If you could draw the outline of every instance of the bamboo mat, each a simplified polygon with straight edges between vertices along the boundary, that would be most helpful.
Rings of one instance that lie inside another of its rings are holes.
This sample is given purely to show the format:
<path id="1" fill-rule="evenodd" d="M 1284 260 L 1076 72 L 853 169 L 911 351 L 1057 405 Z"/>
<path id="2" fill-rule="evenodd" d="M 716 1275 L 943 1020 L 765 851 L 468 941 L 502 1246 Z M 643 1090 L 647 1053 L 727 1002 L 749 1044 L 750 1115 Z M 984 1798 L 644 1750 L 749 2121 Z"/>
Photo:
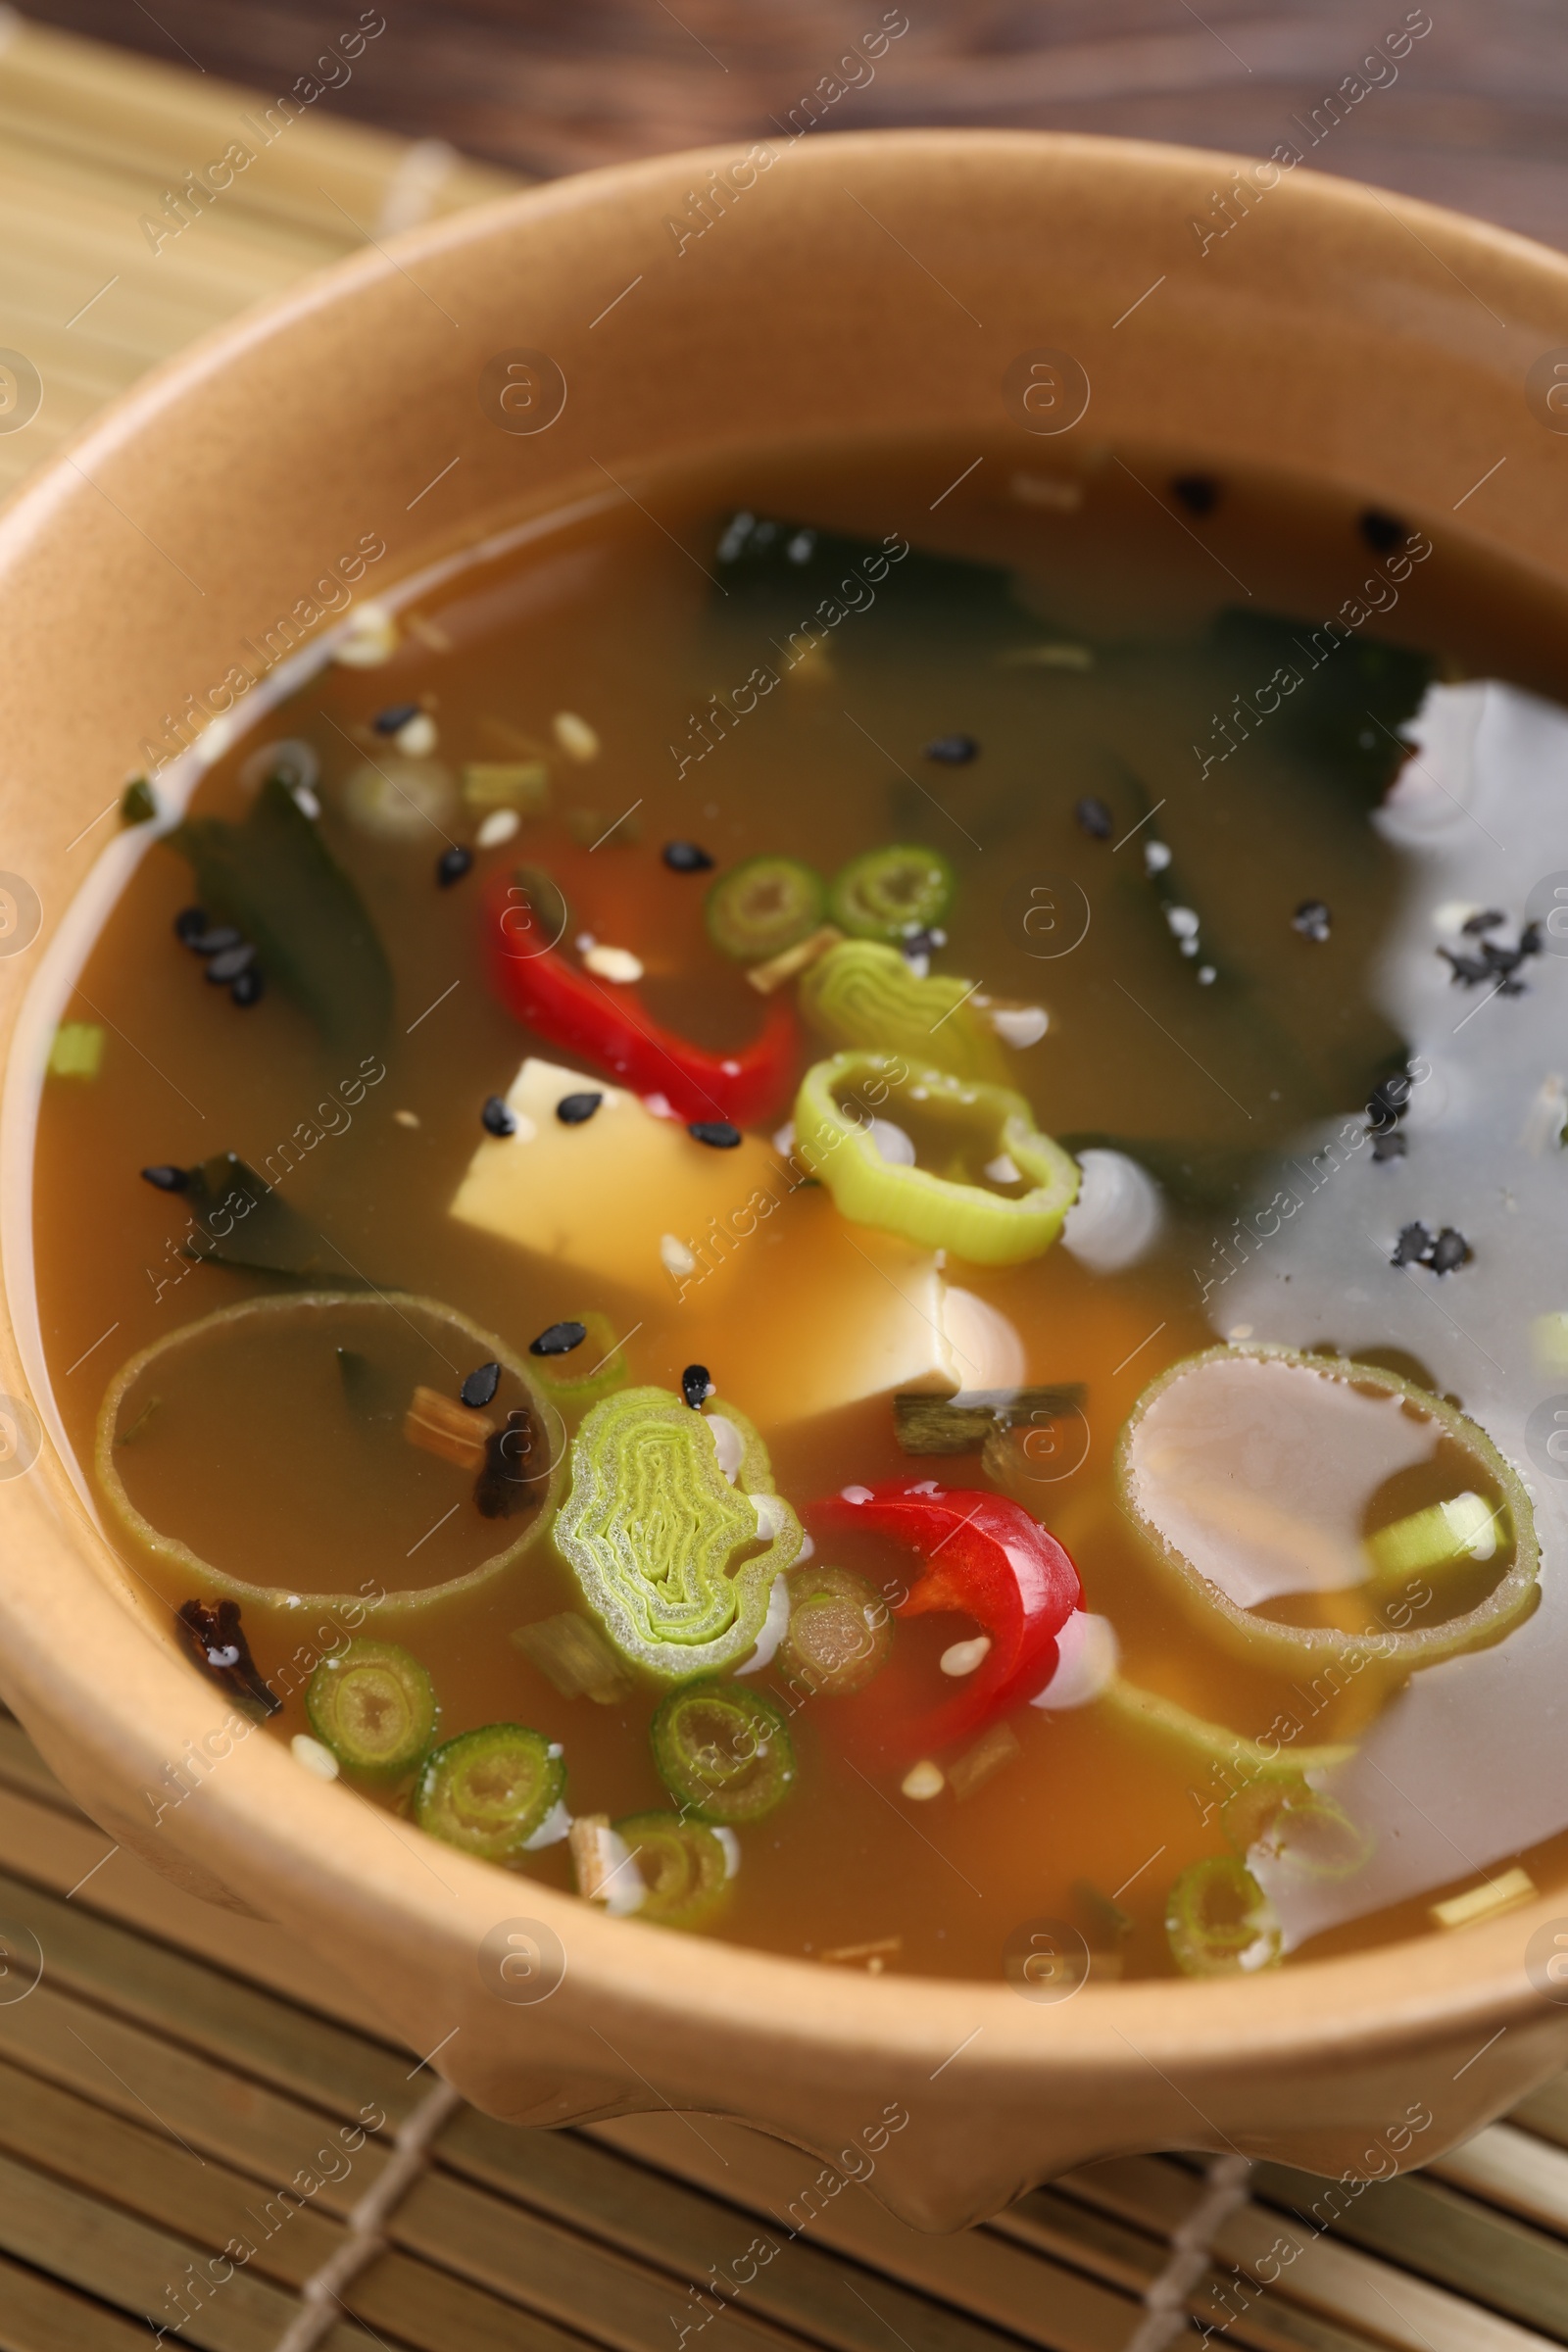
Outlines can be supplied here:
<path id="1" fill-rule="evenodd" d="M 293 117 L 277 103 L 293 77 L 271 90 L 252 91 L 180 67 L 167 67 L 29 23 L 0 6 L 0 356 L 19 352 L 41 378 L 42 404 L 26 425 L 11 430 L 0 412 L 0 496 L 7 492 L 97 410 L 156 363 L 309 271 L 392 232 L 523 184 L 514 174 L 470 163 L 439 140 L 409 141 L 336 117 L 330 93 Z M 220 180 L 225 157 L 230 182 L 209 198 L 191 192 L 186 174 Z"/>
<path id="2" fill-rule="evenodd" d="M 77 1813 L 14 1721 L 0 1730 L 0 2352 L 130 2352 L 161 2326 L 207 2352 L 671 2352 L 700 2341 L 704 2352 L 1196 2352 L 1204 2325 L 1240 2352 L 1519 2352 L 1568 2341 L 1568 2082 L 1559 2082 L 1421 2176 L 1368 2186 L 1331 2229 L 1316 2235 L 1297 2220 L 1323 2185 L 1276 2165 L 1154 2157 L 1100 2163 L 1027 2196 L 985 2229 L 932 2239 L 897 2224 L 851 2182 L 792 2236 L 816 2162 L 731 2125 L 662 2114 L 565 2133 L 529 2132 L 488 2121 L 368 2025 L 350 1992 L 271 1929 L 180 1896 Z M 711 2282 L 742 2270 L 749 2248 L 757 2275 L 721 2304 Z M 1282 2235 L 1301 2249 L 1281 2271 Z"/>
<path id="3" fill-rule="evenodd" d="M 416 2057 L 383 2041 L 348 1988 L 272 1928 L 198 1904 L 157 1880 L 76 1812 L 14 1722 L 0 1719 L 0 2352 L 130 2352 L 158 2331 L 212 2352 L 565 2352 L 597 2345 L 622 2352 L 783 2352 L 808 2344 L 837 2352 L 1148 2352 L 1219 2340 L 1255 2352 L 1516 2352 L 1568 2341 L 1568 2082 L 1554 2085 L 1419 2178 L 1368 2187 L 1327 2233 L 1293 2221 L 1321 2187 L 1277 2166 L 1145 2158 L 1073 2174 L 963 2238 L 928 2239 L 894 2222 L 851 2183 L 794 2237 L 780 2222 L 819 2171 L 811 2159 L 728 2126 L 662 2115 L 550 2136 L 507 2129 L 464 2106 Z M 430 140 L 406 141 L 313 111 L 263 144 L 269 96 L 103 49 L 0 13 L 0 346 L 23 353 L 42 377 L 43 405 L 25 429 L 0 434 L 0 492 L 9 488 L 102 403 L 189 339 L 362 242 L 520 183 Z M 220 199 L 155 243 L 172 193 L 237 139 L 258 151 Z M 759 2238 L 779 2248 L 728 2305 L 711 2292 Z"/>

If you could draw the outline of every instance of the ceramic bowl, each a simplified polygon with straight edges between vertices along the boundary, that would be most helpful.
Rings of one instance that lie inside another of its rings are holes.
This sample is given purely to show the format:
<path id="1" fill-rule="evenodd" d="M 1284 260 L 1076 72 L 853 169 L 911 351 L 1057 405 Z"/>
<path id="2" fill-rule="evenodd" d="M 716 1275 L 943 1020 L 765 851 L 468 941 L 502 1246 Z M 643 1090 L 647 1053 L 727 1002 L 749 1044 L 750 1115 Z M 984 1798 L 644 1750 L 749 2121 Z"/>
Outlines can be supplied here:
<path id="1" fill-rule="evenodd" d="M 312 586 L 368 534 L 386 542 L 373 576 L 390 584 L 488 532 L 675 460 L 820 436 L 1016 431 L 1020 466 L 1051 458 L 1075 434 L 1203 463 L 1279 466 L 1439 527 L 1468 491 L 1468 536 L 1560 589 L 1568 576 L 1564 465 L 1549 356 L 1568 346 L 1568 263 L 1514 236 L 1298 169 L 1214 211 L 1239 159 L 1072 136 L 897 133 L 783 140 L 596 172 L 451 219 L 312 280 L 157 371 L 38 475 L 0 519 L 1 1034 L 9 1064 L 2 1138 L 6 1324 L 0 1336 L 0 1689 L 67 1786 L 112 1836 L 185 1887 L 260 1911 L 353 1981 L 395 2032 L 493 2114 L 539 2126 L 668 2105 L 739 2118 L 831 2157 L 901 2102 L 910 2120 L 879 2156 L 872 2190 L 919 2225 L 962 2225 L 1062 2168 L 1111 2152 L 1182 2147 L 1276 2156 L 1321 2172 L 1353 2168 L 1414 2100 L 1436 2119 L 1408 2153 L 1429 2156 L 1496 2114 L 1568 2058 L 1568 2011 L 1531 1988 L 1523 1955 L 1553 1900 L 1470 1928 L 1234 1983 L 1090 1983 L 1067 2001 L 1024 1999 L 1005 1983 L 943 1983 L 831 1970 L 621 1922 L 453 1853 L 433 1878 L 407 1832 L 300 1769 L 282 1744 L 226 1731 L 230 1706 L 181 1659 L 98 1533 L 55 1443 L 27 1260 L 30 1111 L 49 1029 L 47 975 L 96 918 L 91 821 L 198 709 L 220 709 L 230 666 L 313 611 Z M 187 1754 L 201 1762 L 199 1793 L 155 1822 L 145 1793 Z"/>

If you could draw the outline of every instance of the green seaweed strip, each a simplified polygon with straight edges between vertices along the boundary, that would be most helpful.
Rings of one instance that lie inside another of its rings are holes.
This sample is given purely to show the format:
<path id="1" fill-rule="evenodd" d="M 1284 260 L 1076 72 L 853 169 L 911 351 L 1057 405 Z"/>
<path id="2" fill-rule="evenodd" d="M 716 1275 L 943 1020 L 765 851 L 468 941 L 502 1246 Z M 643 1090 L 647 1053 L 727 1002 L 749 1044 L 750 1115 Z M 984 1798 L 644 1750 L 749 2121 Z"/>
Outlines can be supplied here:
<path id="1" fill-rule="evenodd" d="M 322 1234 L 279 1196 L 274 1187 L 232 1152 L 219 1153 L 191 1170 L 184 1199 L 199 1237 L 187 1241 L 183 1255 L 239 1270 L 309 1280 L 326 1278 L 341 1290 L 368 1287 Z"/>
<path id="2" fill-rule="evenodd" d="M 556 1524 L 556 1544 L 574 1571 L 584 1597 L 622 1656 L 662 1681 L 680 1681 L 742 1661 L 754 1648 L 766 1615 L 773 1578 L 793 1562 L 804 1537 L 795 1513 L 775 1493 L 767 1451 L 752 1423 L 718 1397 L 698 1413 L 671 1391 L 642 1386 L 604 1398 L 589 1411 L 571 1445 L 571 1491 Z M 720 1457 L 719 1441 L 738 1454 L 732 1482 Z"/>
<path id="3" fill-rule="evenodd" d="M 187 818 L 165 837 L 192 865 L 197 893 L 205 908 L 237 926 L 255 944 L 263 971 L 299 1004 L 334 1050 L 365 1054 L 377 1050 L 390 1028 L 394 994 L 391 967 L 373 922 L 350 878 L 325 847 L 318 823 L 303 812 L 288 786 L 274 776 L 266 780 L 249 814 L 240 825 L 212 815 Z"/>
<path id="4" fill-rule="evenodd" d="M 1008 1073 L 1005 1055 L 989 1023 L 973 1004 L 973 983 L 952 975 L 917 976 L 898 949 L 867 939 L 853 939 L 833 949 L 807 971 L 800 984 L 800 1002 L 808 1023 L 838 1048 L 901 1054 L 963 1079 L 1004 1084 Z"/>

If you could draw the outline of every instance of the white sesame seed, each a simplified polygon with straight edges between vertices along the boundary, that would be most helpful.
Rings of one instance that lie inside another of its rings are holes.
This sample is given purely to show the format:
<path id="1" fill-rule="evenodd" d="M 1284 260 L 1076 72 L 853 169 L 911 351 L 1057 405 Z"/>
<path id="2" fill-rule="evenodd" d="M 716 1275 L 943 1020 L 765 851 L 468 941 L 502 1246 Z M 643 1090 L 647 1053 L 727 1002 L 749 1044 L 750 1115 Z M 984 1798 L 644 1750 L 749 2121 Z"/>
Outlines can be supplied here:
<path id="1" fill-rule="evenodd" d="M 301 1733 L 294 1736 L 290 1744 L 295 1758 L 305 1770 L 322 1781 L 333 1781 L 339 1776 L 339 1761 L 325 1745 L 309 1735 Z"/>
<path id="2" fill-rule="evenodd" d="M 940 1794 L 946 1785 L 944 1773 L 935 1762 L 928 1759 L 916 1763 L 906 1776 L 901 1786 L 903 1794 L 914 1801 L 928 1801 Z"/>
<path id="3" fill-rule="evenodd" d="M 479 849 L 487 850 L 505 843 L 518 831 L 520 823 L 518 812 L 513 808 L 501 808 L 493 811 L 482 820 L 476 835 L 476 842 Z"/>
<path id="4" fill-rule="evenodd" d="M 628 950 L 603 945 L 596 945 L 584 954 L 583 960 L 586 969 L 601 978 L 619 985 L 633 984 L 643 978 L 644 968 L 641 959 Z"/>
<path id="5" fill-rule="evenodd" d="M 409 759 L 426 759 L 435 751 L 438 739 L 435 723 L 426 712 L 421 710 L 408 720 L 395 734 L 393 740 L 398 751 Z"/>
<path id="6" fill-rule="evenodd" d="M 597 758 L 601 747 L 597 732 L 584 718 L 570 711 L 561 711 L 555 715 L 552 724 L 556 740 L 571 759 L 585 764 Z"/>
<path id="7" fill-rule="evenodd" d="M 972 1673 L 980 1666 L 992 1645 L 990 1636 L 980 1636 L 952 1644 L 942 1653 L 939 1663 L 942 1672 L 950 1677 L 962 1678 Z"/>

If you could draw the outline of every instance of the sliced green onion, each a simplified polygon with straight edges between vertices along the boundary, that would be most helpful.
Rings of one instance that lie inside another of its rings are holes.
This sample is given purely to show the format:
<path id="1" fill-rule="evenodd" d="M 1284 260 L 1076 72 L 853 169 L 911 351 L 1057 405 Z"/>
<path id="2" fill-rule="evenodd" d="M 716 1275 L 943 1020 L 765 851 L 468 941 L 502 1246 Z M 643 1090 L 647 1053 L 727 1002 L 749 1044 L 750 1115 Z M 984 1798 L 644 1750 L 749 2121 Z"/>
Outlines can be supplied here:
<path id="1" fill-rule="evenodd" d="M 881 1668 L 892 1642 L 889 1606 L 869 1581 L 845 1570 L 813 1565 L 792 1571 L 787 1579 L 791 1614 L 777 1662 L 787 1678 L 798 1679 L 813 1696 L 845 1696 L 863 1688 Z"/>
<path id="2" fill-rule="evenodd" d="M 953 866 L 940 852 L 918 845 L 889 845 L 866 853 L 846 864 L 835 877 L 829 891 L 829 906 L 834 920 L 854 937 L 893 942 L 940 922 L 951 906 L 956 888 Z"/>
<path id="3" fill-rule="evenodd" d="M 505 1863 L 516 1858 L 562 1799 L 566 1780 L 561 1748 L 534 1730 L 504 1722 L 462 1734 L 435 1750 L 420 1772 L 413 1815 L 420 1828 L 479 1858 Z"/>
<path id="4" fill-rule="evenodd" d="M 555 1525 L 555 1541 L 575 1573 L 584 1597 L 621 1655 L 663 1681 L 686 1681 L 694 1674 L 738 1663 L 755 1648 L 766 1617 L 773 1579 L 793 1562 L 804 1541 L 800 1523 L 774 1487 L 766 1449 L 750 1420 L 718 1397 L 695 1412 L 672 1391 L 642 1387 L 619 1392 L 592 1406 L 571 1445 L 571 1493 Z"/>
<path id="5" fill-rule="evenodd" d="M 1303 1878 L 1338 1879 L 1352 1876 L 1370 1858 L 1374 1840 L 1335 1799 L 1305 1785 L 1269 1791 L 1271 1802 L 1258 1802 L 1260 1790 L 1244 1790 L 1222 1809 L 1221 1822 L 1228 1838 L 1243 1855 L 1257 1846 Z"/>
<path id="6" fill-rule="evenodd" d="M 899 1054 L 963 1078 L 1004 1082 L 1008 1067 L 991 1024 L 974 1003 L 975 986 L 963 978 L 938 973 L 920 977 L 896 948 L 858 938 L 830 949 L 802 978 L 799 998 L 807 1019 L 837 1048 Z"/>
<path id="7" fill-rule="evenodd" d="M 1504 1503 L 1489 1503 L 1482 1494 L 1468 1490 L 1449 1500 L 1442 1501 L 1396 1521 L 1366 1538 L 1364 1545 L 1380 1581 L 1452 1565 L 1462 1560 L 1485 1562 L 1510 1542 L 1512 1533 Z"/>
<path id="8" fill-rule="evenodd" d="M 870 1053 L 845 1052 L 808 1069 L 799 1089 L 795 1111 L 797 1154 L 825 1185 L 844 1217 L 983 1264 L 1014 1264 L 1039 1255 L 1054 1241 L 1077 1193 L 1080 1171 L 1068 1154 L 1035 1127 L 1028 1102 L 1008 1089 L 981 1082 L 968 1083 L 933 1068 L 910 1069 L 901 1060 Z M 956 1146 L 967 1141 L 982 1164 L 1005 1153 L 1031 1189 L 1018 1197 L 883 1158 L 869 1119 L 853 1117 L 840 1098 L 858 1093 L 873 1104 L 885 1101 L 890 1088 L 913 1079 L 912 1096 L 928 1118 L 954 1129 Z"/>
<path id="9" fill-rule="evenodd" d="M 748 859 L 720 879 L 708 894 L 706 921 L 712 941 L 723 953 L 743 962 L 760 961 L 795 945 L 820 926 L 826 912 L 826 892 L 820 876 L 810 866 L 790 858 L 763 855 Z"/>
<path id="10" fill-rule="evenodd" d="M 410 1769 L 427 1752 L 434 1739 L 438 1710 L 430 1675 L 415 1657 L 398 1645 L 357 1639 L 318 1663 L 306 1692 L 307 1713 L 314 1733 L 347 1770 L 387 1779 Z"/>
<path id="11" fill-rule="evenodd" d="M 729 1858 L 722 1837 L 704 1824 L 662 1812 L 632 1816 L 613 1825 L 648 1891 L 636 1914 L 640 1919 L 673 1927 L 691 1927 L 710 1916 L 726 1894 L 730 1874 Z"/>
<path id="12" fill-rule="evenodd" d="M 631 1684 L 598 1625 L 584 1616 L 569 1611 L 514 1630 L 510 1639 L 564 1697 L 586 1695 L 601 1704 L 618 1704 L 630 1695 Z"/>
<path id="13" fill-rule="evenodd" d="M 722 1825 L 753 1820 L 770 1812 L 781 1801 L 796 1777 L 793 1750 L 783 1711 L 764 1694 L 707 1678 L 669 1692 L 657 1709 L 650 1730 L 655 1766 L 667 1788 L 701 1820 Z"/>
<path id="14" fill-rule="evenodd" d="M 1175 1881 L 1167 1897 L 1165 1927 L 1173 1959 L 1184 1974 L 1196 1977 L 1233 1976 L 1277 1965 L 1283 1955 L 1283 1936 L 1274 1910 L 1252 1874 L 1234 1856 L 1212 1856 L 1190 1865 Z"/>

